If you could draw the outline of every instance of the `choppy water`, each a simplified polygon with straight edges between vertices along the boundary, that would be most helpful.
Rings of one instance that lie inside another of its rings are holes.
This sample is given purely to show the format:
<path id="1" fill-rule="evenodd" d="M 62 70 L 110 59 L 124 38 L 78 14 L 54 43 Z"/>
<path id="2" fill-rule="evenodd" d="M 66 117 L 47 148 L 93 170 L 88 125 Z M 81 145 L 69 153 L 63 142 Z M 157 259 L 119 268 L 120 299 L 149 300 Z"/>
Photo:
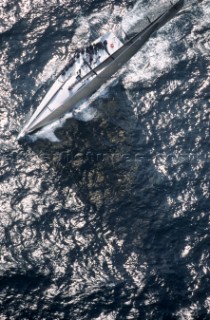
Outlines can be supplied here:
<path id="1" fill-rule="evenodd" d="M 85 122 L 72 117 L 54 131 L 44 130 L 33 143 L 19 145 L 16 139 L 19 131 L 28 113 L 37 106 L 47 88 L 68 59 L 77 43 L 82 43 L 94 37 L 93 28 L 101 32 L 117 21 L 123 14 L 123 26 L 128 27 L 131 19 L 154 4 L 161 5 L 163 1 L 90 1 L 39 0 L 0 0 L 0 71 L 1 79 L 0 154 L 0 319 L 39 319 L 122 320 L 127 319 L 164 320 L 204 320 L 210 319 L 209 237 L 210 183 L 210 110 L 210 6 L 209 1 L 188 3 L 182 13 L 160 30 L 122 70 L 106 91 L 86 103 L 87 107 L 82 117 Z"/>

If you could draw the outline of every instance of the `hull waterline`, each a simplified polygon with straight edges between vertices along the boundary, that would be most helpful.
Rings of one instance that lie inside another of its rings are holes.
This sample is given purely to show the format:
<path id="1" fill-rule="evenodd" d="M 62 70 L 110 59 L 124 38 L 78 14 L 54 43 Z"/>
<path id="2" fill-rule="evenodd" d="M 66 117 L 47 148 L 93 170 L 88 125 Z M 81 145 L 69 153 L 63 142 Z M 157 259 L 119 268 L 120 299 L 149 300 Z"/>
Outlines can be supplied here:
<path id="1" fill-rule="evenodd" d="M 40 105 L 19 134 L 18 139 L 20 139 L 27 134 L 29 134 L 49 124 L 63 116 L 67 112 L 71 110 L 81 101 L 88 97 L 101 87 L 106 81 L 110 79 L 112 75 L 116 73 L 123 65 L 131 59 L 148 40 L 152 34 L 174 17 L 184 4 L 184 0 L 179 0 L 167 10 L 146 26 L 142 31 L 138 33 L 122 45 L 118 44 L 118 49 L 111 54 L 107 55 L 107 58 L 101 63 L 93 68 L 89 67 L 88 72 L 71 88 L 68 87 L 68 81 L 58 81 L 54 85 L 55 89 L 52 93 L 45 97 Z"/>

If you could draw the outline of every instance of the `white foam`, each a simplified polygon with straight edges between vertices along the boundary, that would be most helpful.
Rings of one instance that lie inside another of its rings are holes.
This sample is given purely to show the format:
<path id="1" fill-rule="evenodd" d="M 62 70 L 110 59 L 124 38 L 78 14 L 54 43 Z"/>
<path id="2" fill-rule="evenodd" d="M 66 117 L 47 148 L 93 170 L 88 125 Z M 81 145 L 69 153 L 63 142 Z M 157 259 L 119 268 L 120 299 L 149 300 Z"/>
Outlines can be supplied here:
<path id="1" fill-rule="evenodd" d="M 95 118 L 97 111 L 95 108 L 89 106 L 89 102 L 87 101 L 83 101 L 80 106 L 73 111 L 73 115 L 75 119 L 86 122 L 93 120 Z"/>
<path id="2" fill-rule="evenodd" d="M 74 118 L 78 120 L 86 122 L 94 119 L 97 113 L 97 111 L 94 107 L 90 107 L 90 103 L 91 103 L 100 95 L 100 91 L 91 96 L 88 100 L 84 100 L 77 104 L 72 112 L 70 112 L 66 113 L 63 117 L 56 121 L 44 127 L 36 133 L 30 136 L 31 141 L 35 142 L 38 139 L 47 139 L 51 141 L 52 142 L 59 142 L 60 140 L 56 137 L 55 133 L 54 133 L 56 129 L 60 128 L 63 126 L 67 119 Z M 104 89 L 102 93 L 103 98 L 107 93 L 108 90 Z"/>
<path id="3" fill-rule="evenodd" d="M 170 41 L 165 36 L 159 35 L 158 37 L 152 38 L 148 41 L 145 45 L 130 61 L 126 69 L 127 71 L 123 80 L 123 83 L 126 89 L 127 88 L 133 87 L 134 84 L 140 82 L 147 80 L 151 80 L 159 76 L 164 72 L 170 70 L 171 66 L 173 66 L 176 61 L 175 57 L 172 56 L 170 50 Z"/>
<path id="4" fill-rule="evenodd" d="M 96 101 L 97 98 L 104 98 L 108 96 L 109 92 L 109 87 L 115 85 L 116 83 L 116 79 L 111 79 L 106 83 L 95 93 L 86 100 L 84 100 L 77 104 L 73 110 L 72 112 L 66 113 L 63 117 L 56 121 L 44 127 L 36 133 L 30 136 L 31 141 L 34 142 L 38 139 L 47 139 L 51 141 L 52 142 L 58 142 L 60 141 L 56 136 L 54 132 L 57 129 L 62 127 L 66 121 L 67 119 L 74 118 L 81 121 L 87 122 L 92 120 L 96 117 L 97 113 L 97 111 L 95 107 L 89 106 L 92 102 Z"/>
<path id="5" fill-rule="evenodd" d="M 159 30 L 155 37 L 151 37 L 144 45 L 139 51 L 130 61 L 128 65 L 126 65 L 126 72 L 123 81 L 125 88 L 129 88 L 139 82 L 145 81 L 150 81 L 158 77 L 163 73 L 170 71 L 171 67 L 173 67 L 177 60 L 171 49 L 171 43 L 179 38 L 179 33 L 174 26 L 174 22 L 169 23 Z M 128 33 L 133 30 L 135 25 L 146 25 L 149 23 L 145 19 L 146 16 L 149 16 L 152 20 L 165 10 L 169 5 L 168 1 L 163 1 L 159 4 L 157 3 L 152 6 L 152 12 L 151 7 L 148 3 L 143 4 L 139 1 L 134 7 L 132 11 L 123 19 L 122 24 L 123 29 Z M 141 23 L 142 19 L 146 21 Z"/>
<path id="6" fill-rule="evenodd" d="M 108 96 L 109 92 L 109 86 L 112 85 L 113 85 L 113 79 L 110 80 L 110 81 L 106 83 L 87 99 L 82 101 L 76 105 L 72 113 L 74 118 L 81 121 L 87 122 L 92 120 L 96 117 L 97 113 L 97 109 L 94 107 L 90 106 L 90 104 L 94 102 L 99 98 L 104 98 Z"/>
<path id="7" fill-rule="evenodd" d="M 183 249 L 181 253 L 181 257 L 184 258 L 188 255 L 191 249 L 192 249 L 190 245 L 186 245 L 184 249 Z"/>
<path id="8" fill-rule="evenodd" d="M 152 21 L 156 19 L 158 15 L 162 13 L 168 8 L 170 4 L 168 0 L 159 1 L 155 3 L 155 1 L 154 0 L 152 1 L 148 1 L 144 3 L 141 2 L 143 1 L 139 1 L 134 5 L 133 9 L 128 12 L 124 17 L 121 23 L 122 29 L 127 33 L 133 32 L 134 29 L 140 31 L 150 23 L 146 17 L 148 17 Z"/>
<path id="9" fill-rule="evenodd" d="M 96 93 L 92 95 L 86 100 L 84 100 L 77 104 L 72 112 L 66 114 L 60 119 L 45 127 L 36 133 L 30 136 L 31 141 L 35 141 L 38 139 L 47 139 L 53 142 L 59 142 L 59 140 L 56 136 L 54 132 L 58 128 L 62 127 L 66 120 L 66 119 L 74 117 L 75 119 L 86 122 L 94 119 L 98 111 L 93 107 L 89 105 L 99 97 L 106 97 L 109 91 L 107 87 L 116 83 L 115 78 L 106 82 Z M 86 41 L 90 34 L 91 23 L 95 22 L 96 23 L 100 22 L 100 17 L 98 13 L 94 13 L 93 15 L 89 17 L 88 21 L 82 17 L 79 18 L 79 26 L 76 31 L 75 35 L 72 40 L 72 45 L 76 47 L 80 47 L 84 41 Z M 37 79 L 37 85 L 44 82 L 53 75 L 58 68 L 57 64 L 53 60 L 53 67 L 52 65 L 52 61 L 50 61 L 43 71 L 41 79 Z M 77 61 L 76 70 L 81 68 L 81 64 L 80 61 Z M 107 11 L 106 20 L 110 17 L 110 13 L 108 8 Z M 103 21 L 107 26 L 107 21 Z M 77 41 L 81 39 L 81 42 Z"/>
<path id="10" fill-rule="evenodd" d="M 53 122 L 53 123 L 48 125 L 44 127 L 36 133 L 30 136 L 30 138 L 33 142 L 37 140 L 38 139 L 47 139 L 51 141 L 52 142 L 60 142 L 60 141 L 56 136 L 54 132 L 57 129 L 61 127 L 62 127 L 66 120 L 73 117 L 73 116 L 72 112 L 68 112 L 70 113 L 65 114 L 62 118 L 58 120 Z"/>

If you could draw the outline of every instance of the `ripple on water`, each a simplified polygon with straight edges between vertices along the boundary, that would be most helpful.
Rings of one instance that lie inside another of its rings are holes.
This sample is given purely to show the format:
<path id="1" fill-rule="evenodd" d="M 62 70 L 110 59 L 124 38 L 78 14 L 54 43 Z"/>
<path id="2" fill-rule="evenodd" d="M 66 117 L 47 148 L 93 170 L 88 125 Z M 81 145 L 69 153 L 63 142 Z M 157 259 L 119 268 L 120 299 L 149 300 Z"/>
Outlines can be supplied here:
<path id="1" fill-rule="evenodd" d="M 34 143 L 18 145 L 16 137 L 26 113 L 35 108 L 55 76 L 69 58 L 76 44 L 82 44 L 95 35 L 93 29 L 102 32 L 121 18 L 126 31 L 133 25 L 129 18 L 144 12 L 153 2 L 136 2 L 133 12 L 129 4 L 106 1 L 100 5 L 95 1 L 70 3 L 66 0 L 54 1 L 12 1 L 3 0 L 2 4 L 1 47 L 0 69 L 3 85 L 0 90 L 1 95 L 0 140 L 1 149 L 0 170 L 0 238 L 1 242 L 0 277 L 0 319 L 7 319 L 118 319 L 208 319 L 209 307 L 209 252 L 208 248 L 209 236 L 209 110 L 209 40 L 209 2 L 189 4 L 185 11 L 157 33 L 119 74 L 118 80 L 111 79 L 109 88 L 85 102 L 83 118 L 93 116 L 90 122 L 76 121 L 72 114 L 48 131 L 42 132 Z M 88 111 L 97 109 L 97 114 Z"/>

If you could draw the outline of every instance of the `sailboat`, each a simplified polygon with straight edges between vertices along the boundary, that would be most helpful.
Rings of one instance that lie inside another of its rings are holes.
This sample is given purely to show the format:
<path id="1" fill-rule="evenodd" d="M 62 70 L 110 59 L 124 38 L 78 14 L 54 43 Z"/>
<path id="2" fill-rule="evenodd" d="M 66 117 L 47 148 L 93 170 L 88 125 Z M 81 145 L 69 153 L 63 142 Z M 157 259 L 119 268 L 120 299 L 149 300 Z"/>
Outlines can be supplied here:
<path id="1" fill-rule="evenodd" d="M 146 25 L 140 31 L 129 37 L 123 43 L 112 31 L 98 38 L 86 48 L 77 49 L 74 56 L 69 62 L 67 66 L 62 70 L 57 79 L 51 87 L 42 101 L 34 113 L 25 125 L 18 136 L 18 140 L 22 138 L 27 134 L 31 134 L 45 126 L 62 117 L 67 112 L 73 109 L 78 103 L 92 95 L 96 91 L 114 74 L 127 62 L 131 59 L 150 37 L 157 30 L 174 17 L 184 4 L 184 0 L 180 0 L 175 3 L 170 5 L 166 10 L 152 21 L 148 17 Z"/>

